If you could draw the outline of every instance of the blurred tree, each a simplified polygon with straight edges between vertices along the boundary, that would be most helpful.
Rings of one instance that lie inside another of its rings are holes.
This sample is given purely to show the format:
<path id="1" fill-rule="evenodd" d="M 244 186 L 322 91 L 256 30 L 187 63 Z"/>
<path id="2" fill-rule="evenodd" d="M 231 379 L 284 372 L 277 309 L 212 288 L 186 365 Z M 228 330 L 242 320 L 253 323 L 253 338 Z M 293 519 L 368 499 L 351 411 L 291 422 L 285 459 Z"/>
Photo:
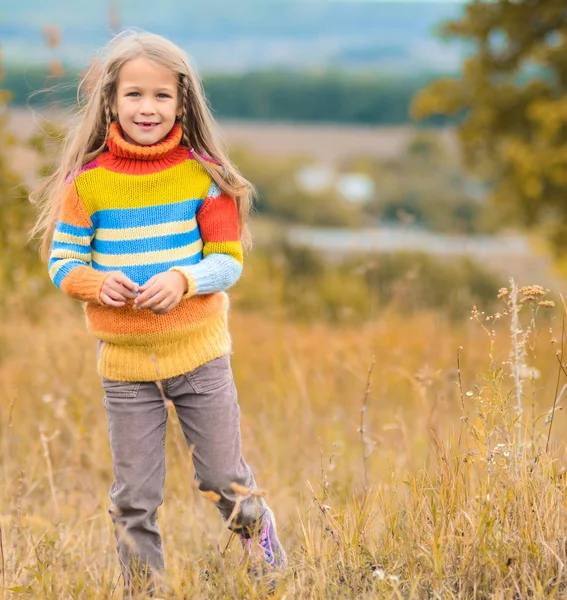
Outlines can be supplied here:
<path id="1" fill-rule="evenodd" d="M 458 129 L 466 163 L 492 184 L 492 199 L 506 215 L 518 217 L 525 225 L 543 224 L 557 256 L 567 248 L 567 0 L 473 0 L 466 8 L 462 20 L 444 25 L 442 32 L 449 37 L 460 37 L 473 43 L 476 52 L 464 61 L 461 79 L 440 79 L 416 95 L 412 107 L 413 117 L 423 118 L 438 114 L 464 116 Z"/>
<path id="2" fill-rule="evenodd" d="M 337 122 L 382 125 L 409 123 L 410 119 L 409 110 L 411 100 L 417 91 L 436 76 L 428 74 L 419 78 L 406 76 L 388 78 L 379 74 L 357 75 L 344 72 L 318 73 L 267 71 L 238 74 L 214 74 L 204 76 L 204 84 L 208 99 L 217 116 L 225 118 L 276 120 L 296 122 Z M 41 65 L 6 65 L 6 84 L 13 94 L 12 105 L 42 107 L 56 103 L 65 106 L 73 105 L 76 100 L 76 87 L 81 74 L 69 65 L 65 66 L 56 60 L 56 48 L 50 47 L 48 51 L 53 58 L 53 63 L 48 69 Z M 437 117 L 431 120 L 431 124 L 445 123 L 447 119 Z M 116 0 L 112 6 L 118 6 Z"/>
<path id="3" fill-rule="evenodd" d="M 373 223 L 379 223 L 391 226 L 416 226 L 439 232 L 455 234 L 490 234 L 510 225 L 507 220 L 503 220 L 493 206 L 484 201 L 488 191 L 474 175 L 466 172 L 463 168 L 460 153 L 454 151 L 454 145 L 445 140 L 439 130 L 417 130 L 408 140 L 403 152 L 386 160 L 362 155 L 347 158 L 340 166 L 342 172 L 355 172 L 367 174 L 373 181 L 375 189 L 374 197 L 362 207 Z"/>
<path id="4" fill-rule="evenodd" d="M 27 305 L 27 301 L 37 299 L 45 288 L 45 266 L 40 263 L 36 250 L 28 244 L 26 234 L 33 224 L 33 211 L 28 201 L 27 191 L 22 183 L 21 178 L 12 168 L 8 159 L 17 142 L 14 136 L 8 129 L 8 115 L 6 107 L 10 94 L 5 90 L 0 90 L 0 249 L 0 288 L 4 291 L 0 296 L 0 313 L 6 311 L 11 301 L 23 302 Z"/>

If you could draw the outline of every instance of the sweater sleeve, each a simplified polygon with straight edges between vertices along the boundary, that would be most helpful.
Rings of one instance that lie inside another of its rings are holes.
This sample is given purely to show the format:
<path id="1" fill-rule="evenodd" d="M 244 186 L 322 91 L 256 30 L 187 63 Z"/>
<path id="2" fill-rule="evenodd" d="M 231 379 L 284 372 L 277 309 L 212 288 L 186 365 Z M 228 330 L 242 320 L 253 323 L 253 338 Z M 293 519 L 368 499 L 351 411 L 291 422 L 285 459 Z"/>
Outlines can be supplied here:
<path id="1" fill-rule="evenodd" d="M 55 285 L 70 297 L 83 301 L 100 303 L 100 291 L 104 281 L 108 274 L 97 271 L 91 267 L 91 241 L 94 235 L 94 227 L 72 182 L 65 189 L 60 215 L 55 228 L 48 266 L 50 277 Z"/>
<path id="2" fill-rule="evenodd" d="M 176 267 L 172 269 L 180 272 L 186 277 L 188 284 L 188 290 L 183 298 L 187 298 L 197 294 L 208 294 L 223 291 L 234 285 L 241 275 L 243 260 L 242 244 L 240 240 L 238 212 L 236 202 L 234 198 L 222 192 L 217 185 L 213 182 L 201 207 L 197 213 L 196 217 L 203 243 L 203 259 L 197 264 L 184 267 Z"/>

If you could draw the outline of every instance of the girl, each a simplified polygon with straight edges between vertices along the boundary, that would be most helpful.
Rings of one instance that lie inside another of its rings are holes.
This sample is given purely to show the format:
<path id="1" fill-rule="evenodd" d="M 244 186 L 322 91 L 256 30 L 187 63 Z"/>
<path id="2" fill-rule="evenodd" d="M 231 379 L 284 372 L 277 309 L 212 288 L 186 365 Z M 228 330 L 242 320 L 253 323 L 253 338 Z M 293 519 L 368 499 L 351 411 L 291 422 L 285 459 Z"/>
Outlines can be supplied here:
<path id="1" fill-rule="evenodd" d="M 55 285 L 68 295 L 85 303 L 88 328 L 99 339 L 98 368 L 103 384 L 115 479 L 110 490 L 111 508 L 121 568 L 127 586 L 133 589 L 139 576 L 163 571 L 162 541 L 156 524 L 157 510 L 163 499 L 167 410 L 161 392 L 174 404 L 187 442 L 194 447 L 192 456 L 200 490 L 213 497 L 228 527 L 239 533 L 244 549 L 264 574 L 285 567 L 286 557 L 277 536 L 273 514 L 262 499 L 250 493 L 239 503 L 231 484 L 256 489 L 253 474 L 241 455 L 239 409 L 230 363 L 231 340 L 227 329 L 228 298 L 225 291 L 237 281 L 242 271 L 242 241 L 249 242 L 245 221 L 250 207 L 251 185 L 239 174 L 219 145 L 215 124 L 207 106 L 201 84 L 181 49 L 162 37 L 147 33 L 124 33 L 110 41 L 103 62 L 92 66 L 78 88 L 85 100 L 79 122 L 65 144 L 60 168 L 31 196 L 43 206 L 33 233 L 42 233 L 44 256 L 49 258 L 49 274 Z"/>

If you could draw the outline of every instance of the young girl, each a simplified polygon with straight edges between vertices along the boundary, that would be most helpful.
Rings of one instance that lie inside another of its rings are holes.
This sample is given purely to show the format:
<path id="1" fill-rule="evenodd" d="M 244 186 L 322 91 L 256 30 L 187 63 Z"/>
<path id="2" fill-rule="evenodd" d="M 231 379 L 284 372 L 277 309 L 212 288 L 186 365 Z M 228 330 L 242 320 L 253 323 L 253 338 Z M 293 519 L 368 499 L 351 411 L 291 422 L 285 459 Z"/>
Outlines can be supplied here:
<path id="1" fill-rule="evenodd" d="M 187 443 L 194 447 L 192 456 L 200 490 L 211 492 L 228 527 L 239 533 L 244 548 L 255 561 L 255 572 L 272 572 L 285 566 L 286 556 L 278 540 L 273 514 L 262 499 L 250 494 L 239 504 L 232 483 L 255 489 L 254 476 L 241 455 L 239 409 L 230 363 L 231 342 L 227 326 L 228 297 L 225 291 L 237 281 L 242 271 L 242 241 L 247 241 L 246 217 L 249 211 L 251 187 L 230 162 L 218 143 L 216 129 L 199 81 L 181 50 L 166 39 L 149 33 L 125 33 L 110 41 L 102 64 L 93 65 L 80 85 L 85 101 L 80 120 L 66 142 L 59 168 L 31 197 L 42 202 L 42 210 L 34 231 L 42 233 L 44 255 L 49 257 L 49 274 L 55 285 L 70 296 L 86 303 L 87 328 L 99 339 L 98 367 L 103 383 L 115 479 L 110 491 L 111 509 L 122 573 L 127 586 L 133 588 L 137 575 L 163 571 L 162 541 L 156 524 L 157 510 L 164 498 L 166 410 L 161 391 L 174 403 Z"/>

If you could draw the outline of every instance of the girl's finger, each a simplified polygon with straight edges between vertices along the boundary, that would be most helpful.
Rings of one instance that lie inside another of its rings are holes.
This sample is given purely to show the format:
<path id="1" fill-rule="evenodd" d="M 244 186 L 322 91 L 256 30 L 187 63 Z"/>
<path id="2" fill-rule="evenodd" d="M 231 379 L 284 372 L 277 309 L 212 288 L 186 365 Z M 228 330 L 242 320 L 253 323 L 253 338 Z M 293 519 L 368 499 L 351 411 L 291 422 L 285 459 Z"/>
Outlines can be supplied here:
<path id="1" fill-rule="evenodd" d="M 137 306 L 141 306 L 154 295 L 159 291 L 153 287 L 155 286 L 152 285 L 137 296 L 135 303 Z"/>
<path id="2" fill-rule="evenodd" d="M 136 304 L 138 308 L 151 309 L 153 310 L 156 306 L 166 298 L 167 294 L 164 290 L 159 290 L 155 294 L 145 301 L 140 302 L 138 298 Z"/>
<path id="3" fill-rule="evenodd" d="M 127 299 L 121 293 L 116 290 L 111 289 L 105 291 L 106 295 L 113 300 L 117 302 L 123 302 Z"/>
<path id="4" fill-rule="evenodd" d="M 153 307 L 153 311 L 158 314 L 164 314 L 169 311 L 169 307 L 171 306 L 172 302 L 171 298 L 169 297 L 165 297 L 160 303 Z"/>
<path id="5" fill-rule="evenodd" d="M 126 299 L 131 299 L 136 297 L 137 295 L 132 289 L 121 280 L 113 279 L 111 282 L 112 289 L 119 293 Z"/>
<path id="6" fill-rule="evenodd" d="M 110 297 L 105 293 L 101 291 L 100 297 L 101 301 L 106 305 L 114 307 L 121 307 L 125 305 L 125 302 L 115 300 Z"/>
<path id="7" fill-rule="evenodd" d="M 115 293 L 118 293 L 122 295 L 126 290 L 120 283 L 115 281 L 116 280 L 109 280 L 105 282 L 105 287 L 106 289 Z"/>
<path id="8" fill-rule="evenodd" d="M 119 283 L 130 292 L 134 292 L 138 290 L 139 287 L 137 283 L 134 282 L 130 279 L 123 273 L 119 272 L 114 280 Z"/>
<path id="9" fill-rule="evenodd" d="M 156 283 L 156 275 L 155 275 L 149 279 L 144 285 L 138 287 L 138 292 L 143 292 L 150 288 L 150 287 Z"/>
<path id="10" fill-rule="evenodd" d="M 129 289 L 123 286 L 121 286 L 120 291 L 121 295 L 125 298 L 128 299 L 132 299 L 137 297 L 137 294 Z"/>

